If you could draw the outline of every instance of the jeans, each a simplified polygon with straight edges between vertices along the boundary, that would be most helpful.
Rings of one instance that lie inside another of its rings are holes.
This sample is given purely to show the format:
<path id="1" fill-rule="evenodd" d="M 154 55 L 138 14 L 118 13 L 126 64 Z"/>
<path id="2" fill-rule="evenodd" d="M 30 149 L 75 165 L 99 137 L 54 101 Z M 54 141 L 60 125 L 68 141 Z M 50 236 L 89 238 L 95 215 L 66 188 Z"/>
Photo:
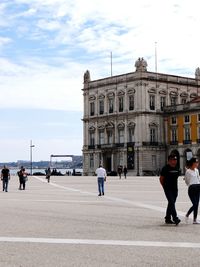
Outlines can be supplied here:
<path id="1" fill-rule="evenodd" d="M 179 190 L 175 189 L 164 188 L 164 190 L 166 197 L 168 201 L 168 205 L 167 207 L 165 220 L 171 220 L 171 215 L 173 219 L 175 222 L 177 219 L 177 214 L 175 206 L 176 199 L 178 195 L 178 191 Z"/>
<path id="2" fill-rule="evenodd" d="M 188 211 L 186 215 L 189 216 L 190 214 L 190 213 L 194 212 L 194 220 L 196 220 L 198 212 L 199 201 L 200 195 L 200 184 L 192 184 L 194 185 L 190 185 L 188 189 L 188 194 L 193 205 Z"/>
<path id="3" fill-rule="evenodd" d="M 98 177 L 98 188 L 99 194 L 104 194 L 104 177 Z"/>

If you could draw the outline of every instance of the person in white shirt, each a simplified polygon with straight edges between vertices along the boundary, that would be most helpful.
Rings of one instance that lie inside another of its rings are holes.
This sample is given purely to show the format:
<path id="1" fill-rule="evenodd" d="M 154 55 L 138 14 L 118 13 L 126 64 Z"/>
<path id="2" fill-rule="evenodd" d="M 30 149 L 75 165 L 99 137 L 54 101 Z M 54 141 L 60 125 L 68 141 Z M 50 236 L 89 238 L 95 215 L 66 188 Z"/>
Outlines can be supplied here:
<path id="1" fill-rule="evenodd" d="M 189 216 L 193 211 L 193 224 L 200 224 L 199 220 L 198 222 L 197 220 L 198 210 L 200 194 L 200 179 L 199 172 L 197 168 L 199 163 L 197 158 L 193 157 L 188 161 L 187 168 L 184 179 L 185 179 L 185 183 L 187 184 L 188 188 L 188 194 L 193 205 L 192 206 L 188 211 L 185 217 L 186 221 L 187 222 L 188 222 Z"/>
<path id="2" fill-rule="evenodd" d="M 106 171 L 102 166 L 101 164 L 98 169 L 97 167 L 95 174 L 96 173 L 97 174 L 97 178 L 98 186 L 99 195 L 98 196 L 104 195 L 104 182 L 106 179 L 106 175 L 107 177 Z"/>

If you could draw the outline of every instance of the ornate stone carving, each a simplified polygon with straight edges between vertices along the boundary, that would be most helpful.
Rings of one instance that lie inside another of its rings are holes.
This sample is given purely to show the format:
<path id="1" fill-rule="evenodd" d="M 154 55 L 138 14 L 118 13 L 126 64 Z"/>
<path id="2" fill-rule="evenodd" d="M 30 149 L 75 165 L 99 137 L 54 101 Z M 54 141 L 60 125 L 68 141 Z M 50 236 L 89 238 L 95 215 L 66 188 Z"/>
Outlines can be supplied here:
<path id="1" fill-rule="evenodd" d="M 136 71 L 146 72 L 147 70 L 147 63 L 143 58 L 142 56 L 142 58 L 138 58 L 138 59 L 135 63 Z"/>
<path id="2" fill-rule="evenodd" d="M 87 70 L 84 74 L 84 83 L 87 83 L 91 81 L 90 76 L 90 72 Z"/>
<path id="3" fill-rule="evenodd" d="M 200 68 L 198 68 L 200 67 L 196 68 L 195 73 L 195 78 L 199 80 L 200 80 Z"/>

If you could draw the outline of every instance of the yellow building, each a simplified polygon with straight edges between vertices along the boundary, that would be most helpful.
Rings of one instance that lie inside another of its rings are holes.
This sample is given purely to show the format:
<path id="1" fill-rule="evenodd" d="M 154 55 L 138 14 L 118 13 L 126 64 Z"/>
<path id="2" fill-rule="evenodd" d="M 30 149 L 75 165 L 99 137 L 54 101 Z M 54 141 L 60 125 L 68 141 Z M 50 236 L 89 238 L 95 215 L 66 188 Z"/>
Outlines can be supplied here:
<path id="1" fill-rule="evenodd" d="M 184 173 L 184 168 L 187 160 L 193 156 L 197 156 L 200 160 L 200 97 L 196 97 L 196 98 L 189 102 L 184 103 L 184 104 L 165 107 L 165 116 L 166 142 L 169 153 L 174 152 L 177 156 L 179 165 Z"/>

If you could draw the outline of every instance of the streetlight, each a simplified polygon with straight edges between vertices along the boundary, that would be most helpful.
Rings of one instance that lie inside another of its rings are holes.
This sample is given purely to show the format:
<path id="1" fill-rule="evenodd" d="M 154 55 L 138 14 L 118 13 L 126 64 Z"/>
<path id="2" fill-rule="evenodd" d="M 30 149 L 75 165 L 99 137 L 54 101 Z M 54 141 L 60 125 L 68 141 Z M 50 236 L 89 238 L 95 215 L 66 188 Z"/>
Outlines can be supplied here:
<path id="1" fill-rule="evenodd" d="M 139 142 L 136 142 L 135 145 L 136 149 L 137 161 L 137 176 L 140 176 L 139 167 L 139 144 L 140 146 Z"/>
<path id="2" fill-rule="evenodd" d="M 32 139 L 30 142 L 30 174 L 32 177 L 32 151 L 33 147 L 34 147 L 36 146 L 32 144 Z"/>

